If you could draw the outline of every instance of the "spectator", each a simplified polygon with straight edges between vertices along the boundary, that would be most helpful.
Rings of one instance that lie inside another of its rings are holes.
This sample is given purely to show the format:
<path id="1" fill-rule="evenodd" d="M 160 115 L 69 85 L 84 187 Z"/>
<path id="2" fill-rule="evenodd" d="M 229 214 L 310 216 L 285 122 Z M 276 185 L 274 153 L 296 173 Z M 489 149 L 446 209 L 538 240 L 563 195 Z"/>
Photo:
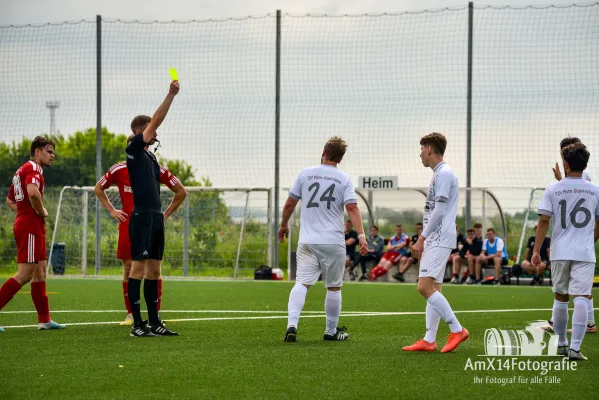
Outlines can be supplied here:
<path id="1" fill-rule="evenodd" d="M 508 257 L 507 250 L 502 239 L 496 236 L 495 230 L 492 228 L 488 228 L 486 236 L 488 237 L 484 240 L 481 254 L 477 257 L 475 265 L 476 269 L 476 282 L 478 283 L 482 282 L 481 275 L 481 270 L 483 266 L 487 266 L 491 262 L 494 266 L 494 280 L 493 284 L 500 285 L 501 270 L 501 266 L 507 265 L 508 261 Z"/>
<path id="2" fill-rule="evenodd" d="M 410 237 L 403 232 L 403 228 L 401 224 L 396 224 L 396 234 L 389 240 L 386 251 L 383 255 L 379 263 L 371 272 L 368 276 L 369 281 L 375 281 L 380 277 L 386 274 L 391 267 L 399 264 L 401 258 L 406 256 L 410 243 Z"/>
<path id="3" fill-rule="evenodd" d="M 468 251 L 471 244 L 474 238 L 474 229 L 472 228 L 467 230 L 466 238 L 463 237 L 463 235 L 458 235 L 457 242 L 457 247 L 452 252 L 451 259 L 453 272 L 451 282 L 455 284 L 464 282 L 468 276 L 468 272 L 465 270 L 461 279 L 459 277 L 460 272 L 464 263 L 463 263 L 467 258 Z"/>
<path id="4" fill-rule="evenodd" d="M 367 240 L 368 244 L 368 254 L 360 256 L 360 260 L 362 275 L 359 279 L 359 281 L 363 281 L 367 279 L 366 270 L 366 263 L 369 261 L 374 261 L 376 265 L 381 258 L 384 246 L 384 240 L 378 233 L 379 229 L 376 225 L 372 225 L 370 229 L 370 235 Z"/>
<path id="5" fill-rule="evenodd" d="M 344 231 L 345 235 L 346 255 L 345 267 L 349 269 L 350 279 L 355 280 L 354 270 L 356 258 L 355 254 L 356 254 L 355 248 L 358 241 L 358 236 L 357 232 L 353 229 L 353 225 L 350 219 L 345 222 L 345 227 Z"/>
<path id="6" fill-rule="evenodd" d="M 409 251 L 406 255 L 401 258 L 399 266 L 399 272 L 393 275 L 395 279 L 401 282 L 404 282 L 403 274 L 415 263 L 417 264 L 418 260 L 413 255 L 411 252 L 412 247 L 419 237 L 423 230 L 423 224 L 419 222 L 416 225 L 416 233 L 412 236 L 409 247 Z"/>
<path id="7" fill-rule="evenodd" d="M 541 255 L 542 263 L 538 267 L 537 271 L 533 268 L 531 262 L 530 262 L 536 238 L 534 234 L 528 239 L 526 253 L 525 251 L 524 260 L 521 265 L 522 269 L 527 273 L 533 275 L 533 279 L 530 284 L 531 285 L 537 284 L 542 285 L 543 283 L 545 269 L 550 266 L 550 246 L 551 238 L 546 237 L 541 247 Z M 537 224 L 534 228 L 535 234 L 537 229 Z"/>
<path id="8" fill-rule="evenodd" d="M 474 225 L 474 238 L 472 239 L 472 243 L 469 243 L 468 250 L 466 257 L 468 264 L 468 268 L 469 276 L 465 283 L 469 284 L 473 284 L 476 280 L 475 271 L 475 264 L 476 258 L 480 255 L 482 251 L 483 243 L 482 231 L 483 227 L 479 222 Z"/>

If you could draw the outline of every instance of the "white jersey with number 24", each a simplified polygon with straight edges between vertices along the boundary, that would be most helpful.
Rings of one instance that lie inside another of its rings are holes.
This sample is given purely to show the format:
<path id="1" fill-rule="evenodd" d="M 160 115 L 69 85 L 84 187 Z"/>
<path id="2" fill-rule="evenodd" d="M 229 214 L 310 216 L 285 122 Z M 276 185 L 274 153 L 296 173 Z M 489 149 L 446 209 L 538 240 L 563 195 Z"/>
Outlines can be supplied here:
<path id="1" fill-rule="evenodd" d="M 345 245 L 344 224 L 344 213 L 343 209 L 347 204 L 358 203 L 351 177 L 333 166 L 322 164 L 317 166 L 304 169 L 298 176 L 290 189 L 289 196 L 297 200 L 301 200 L 301 211 L 299 244 L 334 244 Z"/>
<path id="2" fill-rule="evenodd" d="M 548 186 L 544 192 L 537 214 L 549 216 L 553 219 L 553 230 L 551 248 L 551 260 L 566 260 L 570 261 L 595 262 L 594 233 L 595 221 L 599 219 L 599 186 L 581 178 L 565 178 L 560 181 Z"/>

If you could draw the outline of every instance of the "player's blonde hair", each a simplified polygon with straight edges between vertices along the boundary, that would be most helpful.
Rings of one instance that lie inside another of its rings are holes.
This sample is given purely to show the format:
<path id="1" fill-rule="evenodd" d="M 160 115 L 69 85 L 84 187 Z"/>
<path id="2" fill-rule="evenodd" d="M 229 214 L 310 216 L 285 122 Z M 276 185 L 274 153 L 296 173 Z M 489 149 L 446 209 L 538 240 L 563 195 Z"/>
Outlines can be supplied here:
<path id="1" fill-rule="evenodd" d="M 324 148 L 325 158 L 330 161 L 337 162 L 335 163 L 340 163 L 347 149 L 347 145 L 345 141 L 340 137 L 334 136 L 329 139 Z"/>
<path id="2" fill-rule="evenodd" d="M 422 137 L 420 141 L 420 145 L 426 146 L 430 146 L 434 152 L 441 156 L 443 156 L 447 146 L 447 140 L 443 134 L 435 132 L 433 132 Z"/>

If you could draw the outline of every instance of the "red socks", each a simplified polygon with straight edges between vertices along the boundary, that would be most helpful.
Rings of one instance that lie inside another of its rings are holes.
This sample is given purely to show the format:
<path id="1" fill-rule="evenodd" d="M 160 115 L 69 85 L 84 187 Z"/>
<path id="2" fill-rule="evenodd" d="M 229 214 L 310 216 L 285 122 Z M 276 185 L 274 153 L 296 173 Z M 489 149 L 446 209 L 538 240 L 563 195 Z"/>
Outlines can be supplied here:
<path id="1" fill-rule="evenodd" d="M 161 308 L 162 290 L 162 279 L 161 277 L 158 281 L 158 300 L 157 309 L 159 312 Z"/>
<path id="2" fill-rule="evenodd" d="M 0 289 L 0 310 L 12 299 L 17 292 L 21 289 L 22 285 L 17 282 L 14 278 L 10 278 L 4 283 Z"/>
<path id="3" fill-rule="evenodd" d="M 123 280 L 122 285 L 124 298 L 125 304 L 128 314 L 131 314 L 132 312 L 129 300 L 128 291 L 128 282 Z"/>
<path id="4" fill-rule="evenodd" d="M 387 272 L 388 271 L 379 266 L 376 266 L 372 271 L 371 273 L 374 278 L 378 278 L 386 274 Z"/>
<path id="5" fill-rule="evenodd" d="M 46 281 L 40 281 L 38 282 L 31 282 L 31 296 L 36 309 L 38 314 L 38 323 L 45 323 L 50 321 L 50 315 L 48 297 L 46 291 Z"/>

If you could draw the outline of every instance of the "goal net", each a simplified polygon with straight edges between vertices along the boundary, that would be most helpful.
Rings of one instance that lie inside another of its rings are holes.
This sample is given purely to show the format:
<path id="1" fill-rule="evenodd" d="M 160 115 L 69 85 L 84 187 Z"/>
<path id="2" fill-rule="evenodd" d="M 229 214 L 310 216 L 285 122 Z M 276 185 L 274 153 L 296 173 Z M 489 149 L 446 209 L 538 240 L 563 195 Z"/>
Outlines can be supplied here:
<path id="1" fill-rule="evenodd" d="M 269 263 L 271 251 L 269 244 L 271 216 L 270 199 L 271 191 L 263 188 L 209 188 L 189 187 L 187 197 L 176 213 L 165 222 L 165 250 L 161 274 L 168 276 L 248 277 L 253 275 L 253 271 L 261 265 Z M 116 257 L 118 238 L 117 223 L 101 205 L 100 236 L 98 241 L 95 214 L 96 200 L 92 187 L 64 187 L 59 196 L 50 246 L 48 252 L 50 263 L 49 269 L 58 274 L 107 275 L 120 275 L 122 270 L 121 263 Z M 120 209 L 121 203 L 118 190 L 111 188 L 105 192 L 115 208 Z M 174 194 L 164 187 L 161 192 L 163 208 L 167 207 Z M 99 249 L 99 262 L 96 266 L 96 254 Z"/>

